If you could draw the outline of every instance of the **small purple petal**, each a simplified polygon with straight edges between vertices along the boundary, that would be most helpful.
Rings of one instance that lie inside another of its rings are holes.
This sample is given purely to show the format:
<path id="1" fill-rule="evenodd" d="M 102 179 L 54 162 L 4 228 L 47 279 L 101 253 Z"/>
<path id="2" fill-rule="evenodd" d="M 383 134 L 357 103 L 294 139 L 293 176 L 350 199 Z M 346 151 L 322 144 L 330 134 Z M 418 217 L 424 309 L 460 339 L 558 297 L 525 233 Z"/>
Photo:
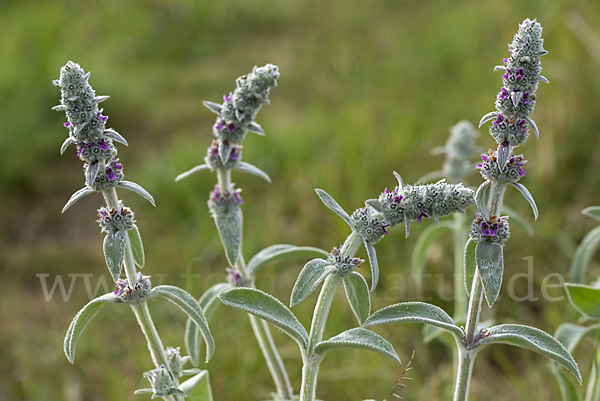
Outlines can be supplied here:
<path id="1" fill-rule="evenodd" d="M 72 124 L 68 122 L 67 122 L 63 124 L 65 127 L 68 127 Z"/>

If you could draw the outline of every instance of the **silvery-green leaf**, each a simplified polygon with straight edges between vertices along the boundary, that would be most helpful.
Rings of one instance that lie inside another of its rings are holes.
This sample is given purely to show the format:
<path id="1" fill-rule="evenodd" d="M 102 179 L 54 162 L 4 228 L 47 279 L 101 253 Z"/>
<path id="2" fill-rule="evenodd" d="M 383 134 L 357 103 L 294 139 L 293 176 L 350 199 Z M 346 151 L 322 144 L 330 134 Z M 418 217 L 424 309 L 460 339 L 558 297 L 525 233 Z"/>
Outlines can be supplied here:
<path id="1" fill-rule="evenodd" d="M 479 212 L 481 213 L 486 220 L 489 220 L 489 216 L 488 207 L 487 208 L 490 192 L 490 180 L 486 180 L 479 186 L 475 194 L 475 202 Z"/>
<path id="2" fill-rule="evenodd" d="M 502 214 L 509 215 L 511 223 L 515 222 L 523 227 L 528 236 L 534 236 L 534 230 L 531 224 L 521 215 L 513 209 L 503 204 L 502 207 Z"/>
<path id="3" fill-rule="evenodd" d="M 313 259 L 305 264 L 296 281 L 293 288 L 290 299 L 290 306 L 292 307 L 304 300 L 309 295 L 314 291 L 329 274 L 334 273 L 337 269 L 334 267 L 329 265 L 329 262 L 323 259 Z"/>
<path id="4" fill-rule="evenodd" d="M 256 133 L 260 135 L 264 136 L 265 134 L 261 126 L 257 123 L 253 121 L 247 127 L 249 131 Z"/>
<path id="5" fill-rule="evenodd" d="M 134 192 L 148 200 L 153 206 L 156 206 L 155 202 L 152 196 L 142 187 L 138 184 L 133 182 L 127 181 L 122 181 L 117 184 L 117 186 L 131 191 Z"/>
<path id="6" fill-rule="evenodd" d="M 600 320 L 600 288 L 598 288 L 582 284 L 566 283 L 565 287 L 569 301 L 573 307 L 586 317 L 595 320 Z"/>
<path id="7" fill-rule="evenodd" d="M 412 273 L 415 277 L 421 277 L 424 271 L 426 260 L 427 251 L 434 242 L 437 237 L 442 233 L 444 228 L 452 229 L 453 226 L 451 222 L 445 221 L 437 225 L 430 225 L 426 227 L 418 238 L 416 243 L 413 249 L 411 261 Z M 418 285 L 420 285 L 420 280 L 418 280 Z"/>
<path id="8" fill-rule="evenodd" d="M 200 165 L 198 165 L 187 171 L 178 175 L 175 179 L 176 182 L 182 180 L 180 179 L 186 178 L 191 175 L 204 170 L 209 170 L 210 168 L 208 165 L 204 164 Z"/>
<path id="9" fill-rule="evenodd" d="M 381 213 L 384 211 L 382 203 L 377 199 L 370 199 L 366 201 L 365 200 L 365 204 L 369 206 L 378 212 Z"/>
<path id="10" fill-rule="evenodd" d="M 218 146 L 218 151 L 220 159 L 223 164 L 226 164 L 229 159 L 231 151 L 231 148 L 230 144 L 226 141 L 219 141 Z"/>
<path id="11" fill-rule="evenodd" d="M 596 324 L 588 326 L 583 326 L 570 323 L 562 323 L 555 332 L 554 337 L 571 353 L 577 346 L 583 338 L 589 335 L 592 337 L 596 335 L 598 330 L 600 330 L 600 324 Z"/>
<path id="12" fill-rule="evenodd" d="M 586 272 L 591 259 L 600 245 L 600 226 L 590 231 L 584 238 L 577 248 L 574 255 L 570 268 L 570 281 L 577 283 L 581 283 L 584 281 Z"/>
<path id="13" fill-rule="evenodd" d="M 480 128 L 484 123 L 497 117 L 498 116 L 498 112 L 496 111 L 492 111 L 494 112 L 490 112 L 483 116 L 480 121 L 479 124 L 478 128 Z"/>
<path id="14" fill-rule="evenodd" d="M 206 290 L 199 299 L 198 303 L 204 314 L 205 318 L 209 321 L 220 304 L 217 297 L 220 293 L 233 287 L 228 283 L 218 283 Z M 191 361 L 194 366 L 198 366 L 200 362 L 200 351 L 202 343 L 202 339 L 199 331 L 195 323 L 190 319 L 188 319 L 186 324 L 185 333 L 185 344 L 188 354 L 191 358 Z"/>
<path id="15" fill-rule="evenodd" d="M 437 326 L 449 331 L 458 338 L 463 338 L 464 334 L 463 330 L 455 324 L 454 320 L 443 310 L 437 306 L 421 302 L 405 302 L 385 307 L 375 312 L 363 323 L 363 327 L 370 327 L 384 324 L 397 323 L 422 323 Z"/>
<path id="16" fill-rule="evenodd" d="M 268 264 L 275 263 L 284 260 L 295 258 L 314 258 L 327 256 L 329 253 L 321 249 L 307 246 L 297 246 L 286 244 L 279 244 L 277 245 L 270 246 L 260 251 L 249 260 L 246 270 L 250 276 L 254 277 L 258 271 Z"/>
<path id="17" fill-rule="evenodd" d="M 231 266 L 234 266 L 239 256 L 241 250 L 243 223 L 243 215 L 240 206 L 236 204 L 232 204 L 226 211 L 216 207 L 213 211 L 213 217 L 220 237 L 225 250 L 226 256 Z"/>
<path id="18" fill-rule="evenodd" d="M 218 297 L 224 304 L 241 310 L 254 315 L 278 327 L 295 340 L 296 340 L 303 350 L 307 350 L 308 344 L 308 333 L 295 316 L 286 306 L 274 297 L 259 290 L 251 288 L 234 288 L 221 293 Z"/>
<path id="19" fill-rule="evenodd" d="M 497 152 L 497 163 L 500 169 L 501 170 L 505 170 L 504 169 L 512 151 L 512 146 L 507 143 L 503 143 L 498 145 Z"/>
<path id="20" fill-rule="evenodd" d="M 582 379 L 577 365 L 573 358 L 561 343 L 548 334 L 541 330 L 528 326 L 512 324 L 502 324 L 504 325 L 493 326 L 487 330 L 486 335 L 480 342 L 481 346 L 486 346 L 490 344 L 499 343 L 507 344 L 524 348 L 531 350 L 547 357 L 563 366 L 576 377 L 580 384 Z"/>
<path id="21" fill-rule="evenodd" d="M 95 182 L 99 169 L 100 164 L 97 160 L 93 162 L 88 164 L 85 172 L 86 180 L 86 184 L 91 186 Z"/>
<path id="22" fill-rule="evenodd" d="M 399 189 L 403 191 L 404 185 L 403 181 L 401 177 L 398 173 L 394 171 L 393 173 L 395 176 L 397 180 L 399 185 Z"/>
<path id="23" fill-rule="evenodd" d="M 98 104 L 110 98 L 110 96 L 106 95 L 99 95 L 101 96 L 96 96 L 93 101 L 93 103 Z"/>
<path id="24" fill-rule="evenodd" d="M 197 368 L 193 368 L 189 369 L 183 369 L 181 370 L 181 374 L 185 376 L 188 375 L 195 375 L 202 372 L 202 370 Z"/>
<path id="25" fill-rule="evenodd" d="M 392 345 L 382 337 L 375 333 L 362 327 L 358 327 L 343 332 L 327 340 L 317 343 L 314 348 L 314 353 L 323 356 L 328 352 L 334 349 L 341 349 L 348 348 L 363 349 L 376 352 L 391 358 L 400 364 L 401 362 Z"/>
<path id="26" fill-rule="evenodd" d="M 544 76 L 540 75 L 538 75 L 538 80 L 547 84 L 549 84 L 550 83 L 548 79 Z"/>
<path id="27" fill-rule="evenodd" d="M 213 401 L 212 390 L 210 384 L 209 372 L 206 370 L 204 370 L 199 373 L 183 382 L 180 385 L 180 389 L 186 393 L 186 400 L 195 401 Z"/>
<path id="28" fill-rule="evenodd" d="M 66 106 L 61 104 L 59 105 L 53 106 L 51 109 L 51 110 L 56 111 L 63 111 L 67 110 Z"/>
<path id="29" fill-rule="evenodd" d="M 494 67 L 494 72 L 499 71 L 506 71 L 507 67 L 503 65 L 497 65 L 495 66 Z"/>
<path id="30" fill-rule="evenodd" d="M 528 123 L 532 129 L 537 139 L 539 140 L 539 131 L 536 124 L 532 119 L 528 117 L 524 117 L 524 118 Z"/>
<path id="31" fill-rule="evenodd" d="M 267 173 L 266 173 L 257 167 L 249 163 L 244 162 L 240 162 L 236 165 L 235 170 L 236 170 L 257 176 L 264 179 L 265 180 L 271 184 L 271 180 Z"/>
<path id="32" fill-rule="evenodd" d="M 64 154 L 65 151 L 70 145 L 75 143 L 76 141 L 73 137 L 69 136 L 70 137 L 67 137 L 61 146 L 60 151 L 60 155 Z"/>
<path id="33" fill-rule="evenodd" d="M 72 321 L 67 331 L 64 341 L 64 351 L 71 365 L 74 361 L 76 345 L 79 338 L 84 330 L 97 313 L 102 305 L 107 302 L 112 303 L 121 303 L 121 298 L 112 293 L 108 293 L 94 299 L 84 306 L 77 314 Z"/>
<path id="34" fill-rule="evenodd" d="M 117 282 L 121 273 L 126 245 L 127 237 L 126 231 L 121 230 L 113 232 L 109 232 L 106 236 L 103 243 L 103 249 L 106 263 L 114 282 Z"/>
<path id="35" fill-rule="evenodd" d="M 127 231 L 128 236 L 131 246 L 135 263 L 141 268 L 145 265 L 145 257 L 142 240 L 139 231 L 138 227 L 134 224 L 132 229 Z"/>
<path id="36" fill-rule="evenodd" d="M 593 218 L 597 220 L 600 220 L 600 206 L 591 206 L 582 210 L 582 214 L 586 215 Z"/>
<path id="37" fill-rule="evenodd" d="M 343 209 L 329 194 L 322 190 L 317 188 L 315 190 L 317 194 L 325 205 L 331 210 L 341 217 L 350 227 L 352 227 L 350 217 Z"/>
<path id="38" fill-rule="evenodd" d="M 146 394 L 152 395 L 154 394 L 154 390 L 151 388 L 145 388 L 141 389 L 138 389 L 134 391 L 134 395 L 148 395 Z"/>
<path id="39" fill-rule="evenodd" d="M 503 246 L 497 243 L 479 242 L 475 248 L 475 257 L 478 271 L 480 273 L 486 299 L 489 307 L 493 305 L 497 299 L 500 291 L 503 274 Z"/>
<path id="40" fill-rule="evenodd" d="M 221 114 L 221 108 L 222 108 L 221 104 L 219 104 L 209 101 L 202 101 L 203 105 L 209 109 L 211 111 L 216 114 L 220 116 Z"/>
<path id="41" fill-rule="evenodd" d="M 124 137 L 122 136 L 116 131 L 112 129 L 105 129 L 103 133 L 104 136 L 118 143 L 120 143 L 128 147 L 128 143 Z"/>
<path id="42" fill-rule="evenodd" d="M 535 220 L 537 220 L 538 216 L 538 209 L 536 204 L 531 194 L 525 186 L 519 183 L 509 183 L 513 186 L 519 190 L 519 191 L 525 198 L 529 203 L 533 211 Z"/>
<path id="43" fill-rule="evenodd" d="M 476 242 L 469 238 L 465 246 L 464 255 L 464 278 L 465 288 L 468 294 L 470 294 L 472 288 L 476 267 L 476 258 L 475 254 L 477 242 Z"/>
<path id="44" fill-rule="evenodd" d="M 408 238 L 410 233 L 410 221 L 408 217 L 407 218 L 406 213 L 404 213 L 404 217 L 405 233 L 405 238 Z"/>
<path id="45" fill-rule="evenodd" d="M 152 288 L 149 297 L 161 296 L 167 299 L 176 305 L 185 313 L 189 316 L 199 329 L 203 337 L 206 344 L 206 362 L 210 359 L 214 351 L 215 344 L 209 328 L 208 323 L 198 303 L 189 293 L 180 288 L 168 285 L 163 285 Z"/>
<path id="46" fill-rule="evenodd" d="M 73 194 L 63 208 L 61 212 L 62 213 L 63 213 L 71 207 L 77 201 L 83 197 L 88 195 L 94 192 L 96 192 L 93 188 L 86 186 L 85 186 Z"/>
<path id="47" fill-rule="evenodd" d="M 512 91 L 511 94 L 511 99 L 515 108 L 518 106 L 521 101 L 521 100 L 523 97 L 523 92 L 521 91 Z"/>
<path id="48" fill-rule="evenodd" d="M 379 273 L 378 262 L 376 253 L 375 249 L 373 245 L 367 241 L 363 241 L 367 252 L 367 254 L 371 268 L 372 279 L 371 290 L 373 292 L 378 283 L 379 277 Z"/>
<path id="49" fill-rule="evenodd" d="M 347 276 L 343 278 L 343 283 L 347 299 L 353 312 L 357 318 L 359 325 L 362 325 L 370 313 L 371 303 L 369 289 L 365 279 L 362 275 L 354 271 Z"/>

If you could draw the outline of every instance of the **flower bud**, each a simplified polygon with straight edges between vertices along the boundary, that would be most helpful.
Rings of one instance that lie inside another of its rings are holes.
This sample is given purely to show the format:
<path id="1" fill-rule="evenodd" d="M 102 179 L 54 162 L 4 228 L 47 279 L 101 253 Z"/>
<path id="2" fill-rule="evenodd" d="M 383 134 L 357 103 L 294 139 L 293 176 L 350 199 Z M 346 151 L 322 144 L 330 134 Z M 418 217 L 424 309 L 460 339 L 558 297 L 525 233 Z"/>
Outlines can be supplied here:
<path id="1" fill-rule="evenodd" d="M 388 233 L 385 228 L 389 226 L 389 225 L 382 216 L 370 207 L 364 207 L 356 210 L 350 217 L 352 228 L 357 231 L 364 240 L 372 244 L 379 242 L 384 235 Z"/>
<path id="2" fill-rule="evenodd" d="M 357 268 L 365 261 L 359 258 L 355 258 L 348 256 L 342 256 L 340 252 L 340 248 L 336 248 L 334 247 L 328 257 L 328 262 L 337 269 L 337 274 L 341 277 L 345 277 Z"/>
<path id="3" fill-rule="evenodd" d="M 180 348 L 166 347 L 165 352 L 169 366 L 169 367 L 176 379 L 182 376 L 182 371 L 183 365 L 189 361 L 190 356 L 186 356 L 182 357 L 180 354 Z"/>
<path id="4" fill-rule="evenodd" d="M 207 150 L 207 155 L 204 159 L 206 164 L 210 167 L 211 170 L 224 167 L 228 169 L 233 169 L 240 163 L 242 155 L 242 146 L 231 146 L 228 159 L 226 163 L 222 162 L 219 156 L 219 145 L 217 141 L 212 141 L 211 146 Z"/>
<path id="5" fill-rule="evenodd" d="M 116 283 L 118 289 L 113 293 L 120 297 L 124 303 L 137 303 L 147 298 L 151 289 L 151 285 L 150 276 L 144 276 L 139 272 L 138 272 L 135 285 L 131 285 L 127 279 L 120 278 Z"/>
<path id="6" fill-rule="evenodd" d="M 515 183 L 519 181 L 521 177 L 525 176 L 527 173 L 521 168 L 527 161 L 523 159 L 522 155 L 514 155 L 509 158 L 506 165 L 503 170 L 500 170 L 497 161 L 497 151 L 488 150 L 488 154 L 482 154 L 481 157 L 483 162 L 477 165 L 483 178 L 487 180 L 496 180 L 509 183 Z"/>
<path id="7" fill-rule="evenodd" d="M 492 215 L 489 220 L 485 220 L 482 214 L 476 212 L 476 218 L 472 224 L 471 231 L 469 235 L 471 239 L 477 242 L 504 243 L 510 236 L 508 217 L 506 216 L 499 217 L 495 215 Z"/>
<path id="8" fill-rule="evenodd" d="M 179 385 L 176 379 L 171 374 L 167 368 L 163 364 L 160 367 L 144 373 L 144 377 L 149 381 L 153 391 L 154 391 L 152 398 L 163 397 L 174 394 L 184 394 L 179 388 Z"/>
<path id="9" fill-rule="evenodd" d="M 132 229 L 135 222 L 134 213 L 127 207 L 123 206 L 121 202 L 119 202 L 120 209 L 111 208 L 110 211 L 107 207 L 103 207 L 98 210 L 99 218 L 95 221 L 98 222 L 102 232 L 110 233 L 122 230 L 126 231 Z"/>

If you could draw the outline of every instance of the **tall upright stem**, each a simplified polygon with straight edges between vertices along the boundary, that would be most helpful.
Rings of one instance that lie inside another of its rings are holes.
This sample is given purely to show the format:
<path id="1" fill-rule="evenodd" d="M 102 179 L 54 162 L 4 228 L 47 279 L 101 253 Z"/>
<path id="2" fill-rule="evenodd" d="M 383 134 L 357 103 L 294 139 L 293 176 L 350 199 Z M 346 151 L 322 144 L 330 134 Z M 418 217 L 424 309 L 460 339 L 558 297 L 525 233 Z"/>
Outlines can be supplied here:
<path id="1" fill-rule="evenodd" d="M 465 217 L 464 214 L 454 213 L 453 240 L 454 262 L 454 320 L 462 324 L 465 321 L 467 309 L 467 296 L 464 287 L 464 246 L 466 235 L 464 224 Z"/>

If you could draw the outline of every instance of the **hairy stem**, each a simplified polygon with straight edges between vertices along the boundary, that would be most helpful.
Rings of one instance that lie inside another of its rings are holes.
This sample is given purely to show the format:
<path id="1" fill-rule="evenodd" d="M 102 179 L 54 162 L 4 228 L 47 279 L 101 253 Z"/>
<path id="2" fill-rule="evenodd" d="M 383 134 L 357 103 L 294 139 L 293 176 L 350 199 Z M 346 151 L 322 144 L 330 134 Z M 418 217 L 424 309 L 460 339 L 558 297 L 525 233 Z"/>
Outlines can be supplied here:
<path id="1" fill-rule="evenodd" d="M 454 213 L 453 238 L 454 264 L 454 320 L 460 323 L 465 322 L 467 309 L 467 296 L 464 287 L 464 245 L 466 238 L 466 231 L 464 225 L 465 218 L 464 214 Z"/>

